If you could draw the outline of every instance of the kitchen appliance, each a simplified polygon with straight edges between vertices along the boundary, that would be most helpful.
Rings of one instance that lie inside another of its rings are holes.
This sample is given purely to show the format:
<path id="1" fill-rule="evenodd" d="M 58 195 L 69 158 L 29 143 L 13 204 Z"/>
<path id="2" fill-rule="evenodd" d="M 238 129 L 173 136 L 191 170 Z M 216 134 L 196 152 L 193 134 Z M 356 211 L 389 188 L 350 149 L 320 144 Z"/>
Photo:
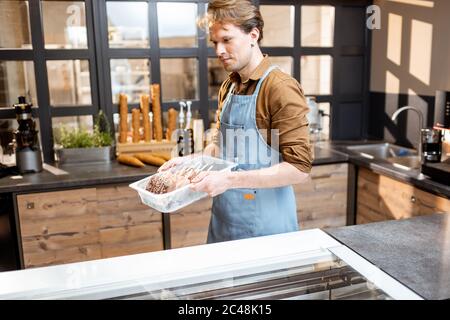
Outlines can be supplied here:
<path id="1" fill-rule="evenodd" d="M 16 116 L 19 126 L 15 132 L 16 148 L 16 163 L 18 170 L 21 174 L 25 173 L 38 172 L 42 171 L 42 163 L 41 152 L 38 139 L 38 132 L 36 129 L 36 124 L 32 117 L 31 110 L 32 104 L 27 104 L 25 97 L 21 96 L 18 99 L 18 103 L 14 105 Z"/>
<path id="2" fill-rule="evenodd" d="M 433 163 L 440 162 L 441 158 L 442 150 L 442 137 L 440 129 L 424 128 L 421 131 L 422 155 L 422 159 L 424 163 L 430 162 Z"/>
<path id="3" fill-rule="evenodd" d="M 437 128 L 446 129 L 450 129 L 450 92 L 448 91 L 437 90 L 435 100 L 435 109 L 434 126 Z"/>

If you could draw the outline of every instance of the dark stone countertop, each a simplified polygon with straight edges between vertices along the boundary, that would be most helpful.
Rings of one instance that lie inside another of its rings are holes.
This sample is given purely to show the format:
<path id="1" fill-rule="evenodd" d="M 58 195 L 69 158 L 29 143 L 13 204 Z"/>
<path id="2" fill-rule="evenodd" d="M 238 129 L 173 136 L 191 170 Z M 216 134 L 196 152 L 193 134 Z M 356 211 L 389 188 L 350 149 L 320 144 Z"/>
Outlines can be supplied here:
<path id="1" fill-rule="evenodd" d="M 131 183 L 144 178 L 156 172 L 158 167 L 151 166 L 147 166 L 143 168 L 136 168 L 120 164 L 116 160 L 109 163 L 84 163 L 54 166 L 69 173 L 65 175 L 55 175 L 45 170 L 39 173 L 24 174 L 21 179 L 12 179 L 11 176 L 0 178 L 0 193 L 17 192 L 28 192 L 45 191 L 55 189 L 85 187 L 107 184 L 124 183 Z M 314 165 L 344 162 L 348 160 L 347 156 L 339 152 L 335 152 L 328 148 L 315 148 L 315 156 Z"/>
<path id="2" fill-rule="evenodd" d="M 341 141 L 337 142 L 320 142 L 319 147 L 323 149 L 330 149 L 337 153 L 341 153 L 347 156 L 349 162 L 359 166 L 367 168 L 378 174 L 387 176 L 392 178 L 409 184 L 431 193 L 448 198 L 450 198 L 450 185 L 437 182 L 432 180 L 427 176 L 421 173 L 419 169 L 405 170 L 396 167 L 391 163 L 385 160 L 379 159 L 368 159 L 346 149 L 347 146 L 356 145 L 378 143 L 383 143 L 386 141 Z"/>
<path id="3" fill-rule="evenodd" d="M 426 299 L 450 299 L 450 213 L 441 213 L 401 220 L 372 223 L 354 226 L 326 229 L 324 231 L 415 292 Z"/>
<path id="4" fill-rule="evenodd" d="M 143 168 L 136 168 L 120 164 L 116 160 L 109 163 L 83 163 L 57 166 L 58 168 L 67 172 L 69 174 L 59 175 L 55 175 L 45 170 L 39 173 L 23 174 L 21 179 L 12 179 L 13 176 L 7 176 L 0 179 L 0 193 L 15 192 L 27 192 L 46 191 L 55 189 L 96 186 L 96 185 L 122 183 L 131 183 L 144 178 L 156 172 L 157 167 L 151 166 L 147 166 Z"/>

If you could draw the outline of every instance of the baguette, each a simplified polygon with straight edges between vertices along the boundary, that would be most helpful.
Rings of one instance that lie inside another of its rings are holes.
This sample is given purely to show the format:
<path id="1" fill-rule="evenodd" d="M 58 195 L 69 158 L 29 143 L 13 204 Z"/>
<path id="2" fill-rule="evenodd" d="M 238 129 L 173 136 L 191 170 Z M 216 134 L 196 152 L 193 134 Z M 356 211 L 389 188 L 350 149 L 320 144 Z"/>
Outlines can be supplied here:
<path id="1" fill-rule="evenodd" d="M 167 161 L 171 159 L 171 155 L 167 153 L 157 153 L 151 152 L 153 153 L 149 153 L 152 155 L 163 159 Z"/>
<path id="2" fill-rule="evenodd" d="M 159 84 L 152 84 L 151 87 L 152 110 L 153 114 L 154 130 L 154 134 L 156 141 L 161 142 L 163 138 L 162 121 L 161 107 L 160 100 L 160 88 Z"/>
<path id="3" fill-rule="evenodd" d="M 144 137 L 145 142 L 150 142 L 152 138 L 152 128 L 149 126 L 151 125 L 149 117 L 149 95 L 142 95 L 140 98 L 140 106 L 142 114 L 143 119 Z"/>
<path id="4" fill-rule="evenodd" d="M 177 116 L 178 112 L 173 108 L 169 108 L 168 113 L 168 125 L 166 135 L 166 139 L 171 142 L 172 134 L 176 129 Z"/>
<path id="5" fill-rule="evenodd" d="M 166 160 L 148 153 L 137 153 L 133 155 L 141 161 L 147 164 L 148 164 L 156 166 L 162 166 L 166 161 Z"/>
<path id="6" fill-rule="evenodd" d="M 137 158 L 136 157 L 124 154 L 119 154 L 118 158 L 117 156 L 117 161 L 122 164 L 128 165 L 136 167 L 143 167 L 146 165 Z"/>
<path id="7" fill-rule="evenodd" d="M 126 143 L 127 141 L 128 127 L 128 112 L 127 95 L 122 93 L 120 93 L 119 98 L 119 114 L 120 118 L 119 123 L 119 142 L 122 143 Z"/>
<path id="8" fill-rule="evenodd" d="M 140 110 L 138 109 L 133 109 L 132 112 L 132 127 L 133 131 L 132 140 L 133 143 L 138 143 L 140 140 Z"/>

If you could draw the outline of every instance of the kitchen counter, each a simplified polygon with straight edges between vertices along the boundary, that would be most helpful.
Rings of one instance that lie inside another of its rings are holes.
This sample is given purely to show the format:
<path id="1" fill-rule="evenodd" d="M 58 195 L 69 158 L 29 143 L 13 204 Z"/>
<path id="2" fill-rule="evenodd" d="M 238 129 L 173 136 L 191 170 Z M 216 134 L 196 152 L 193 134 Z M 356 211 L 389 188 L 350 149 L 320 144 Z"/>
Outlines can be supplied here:
<path id="1" fill-rule="evenodd" d="M 119 164 L 116 160 L 109 163 L 83 163 L 57 166 L 57 168 L 67 172 L 67 174 L 56 175 L 44 169 L 41 173 L 24 174 L 20 179 L 15 179 L 11 176 L 4 177 L 0 179 L 0 193 L 15 192 L 29 192 L 63 188 L 80 187 L 93 186 L 102 184 L 123 183 L 130 183 L 144 178 L 157 171 L 157 167 L 151 166 L 147 166 L 144 168 L 136 168 Z"/>
<path id="2" fill-rule="evenodd" d="M 144 178 L 156 172 L 158 167 L 150 166 L 143 168 L 137 168 L 119 164 L 116 160 L 109 163 L 84 163 L 56 166 L 68 174 L 56 175 L 44 169 L 43 172 L 23 175 L 21 179 L 12 179 L 11 176 L 4 177 L 0 179 L 0 193 L 17 192 L 29 192 L 63 188 L 69 188 L 93 186 L 103 184 L 130 183 Z M 347 162 L 348 156 L 342 153 L 333 151 L 329 148 L 315 148 L 314 152 L 315 156 L 314 165 Z"/>
<path id="3" fill-rule="evenodd" d="M 346 149 L 347 146 L 377 143 L 382 143 L 385 141 L 341 141 L 331 142 L 320 142 L 316 148 L 327 149 L 331 150 L 335 153 L 340 153 L 346 156 L 349 162 L 357 166 L 365 167 L 378 174 L 387 176 L 403 182 L 407 183 L 431 193 L 448 198 L 450 198 L 450 185 L 446 185 L 432 180 L 425 175 L 421 174 L 419 170 L 415 169 L 409 170 L 405 170 L 395 167 L 393 164 L 381 159 L 369 159 L 358 155 Z"/>
<path id="4" fill-rule="evenodd" d="M 435 214 L 402 220 L 374 223 L 323 230 L 333 237 L 418 294 L 426 299 L 450 299 L 450 214 Z"/>

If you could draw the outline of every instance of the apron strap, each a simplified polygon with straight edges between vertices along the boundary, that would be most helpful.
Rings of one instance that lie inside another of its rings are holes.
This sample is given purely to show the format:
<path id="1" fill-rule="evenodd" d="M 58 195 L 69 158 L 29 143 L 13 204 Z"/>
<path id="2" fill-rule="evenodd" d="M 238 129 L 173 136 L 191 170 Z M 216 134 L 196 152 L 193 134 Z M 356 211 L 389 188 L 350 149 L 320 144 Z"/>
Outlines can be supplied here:
<path id="1" fill-rule="evenodd" d="M 262 83 L 272 70 L 273 70 L 279 67 L 275 65 L 273 65 L 269 67 L 263 75 L 258 82 L 257 86 L 253 94 L 254 96 L 258 96 L 260 88 L 262 84 Z"/>

